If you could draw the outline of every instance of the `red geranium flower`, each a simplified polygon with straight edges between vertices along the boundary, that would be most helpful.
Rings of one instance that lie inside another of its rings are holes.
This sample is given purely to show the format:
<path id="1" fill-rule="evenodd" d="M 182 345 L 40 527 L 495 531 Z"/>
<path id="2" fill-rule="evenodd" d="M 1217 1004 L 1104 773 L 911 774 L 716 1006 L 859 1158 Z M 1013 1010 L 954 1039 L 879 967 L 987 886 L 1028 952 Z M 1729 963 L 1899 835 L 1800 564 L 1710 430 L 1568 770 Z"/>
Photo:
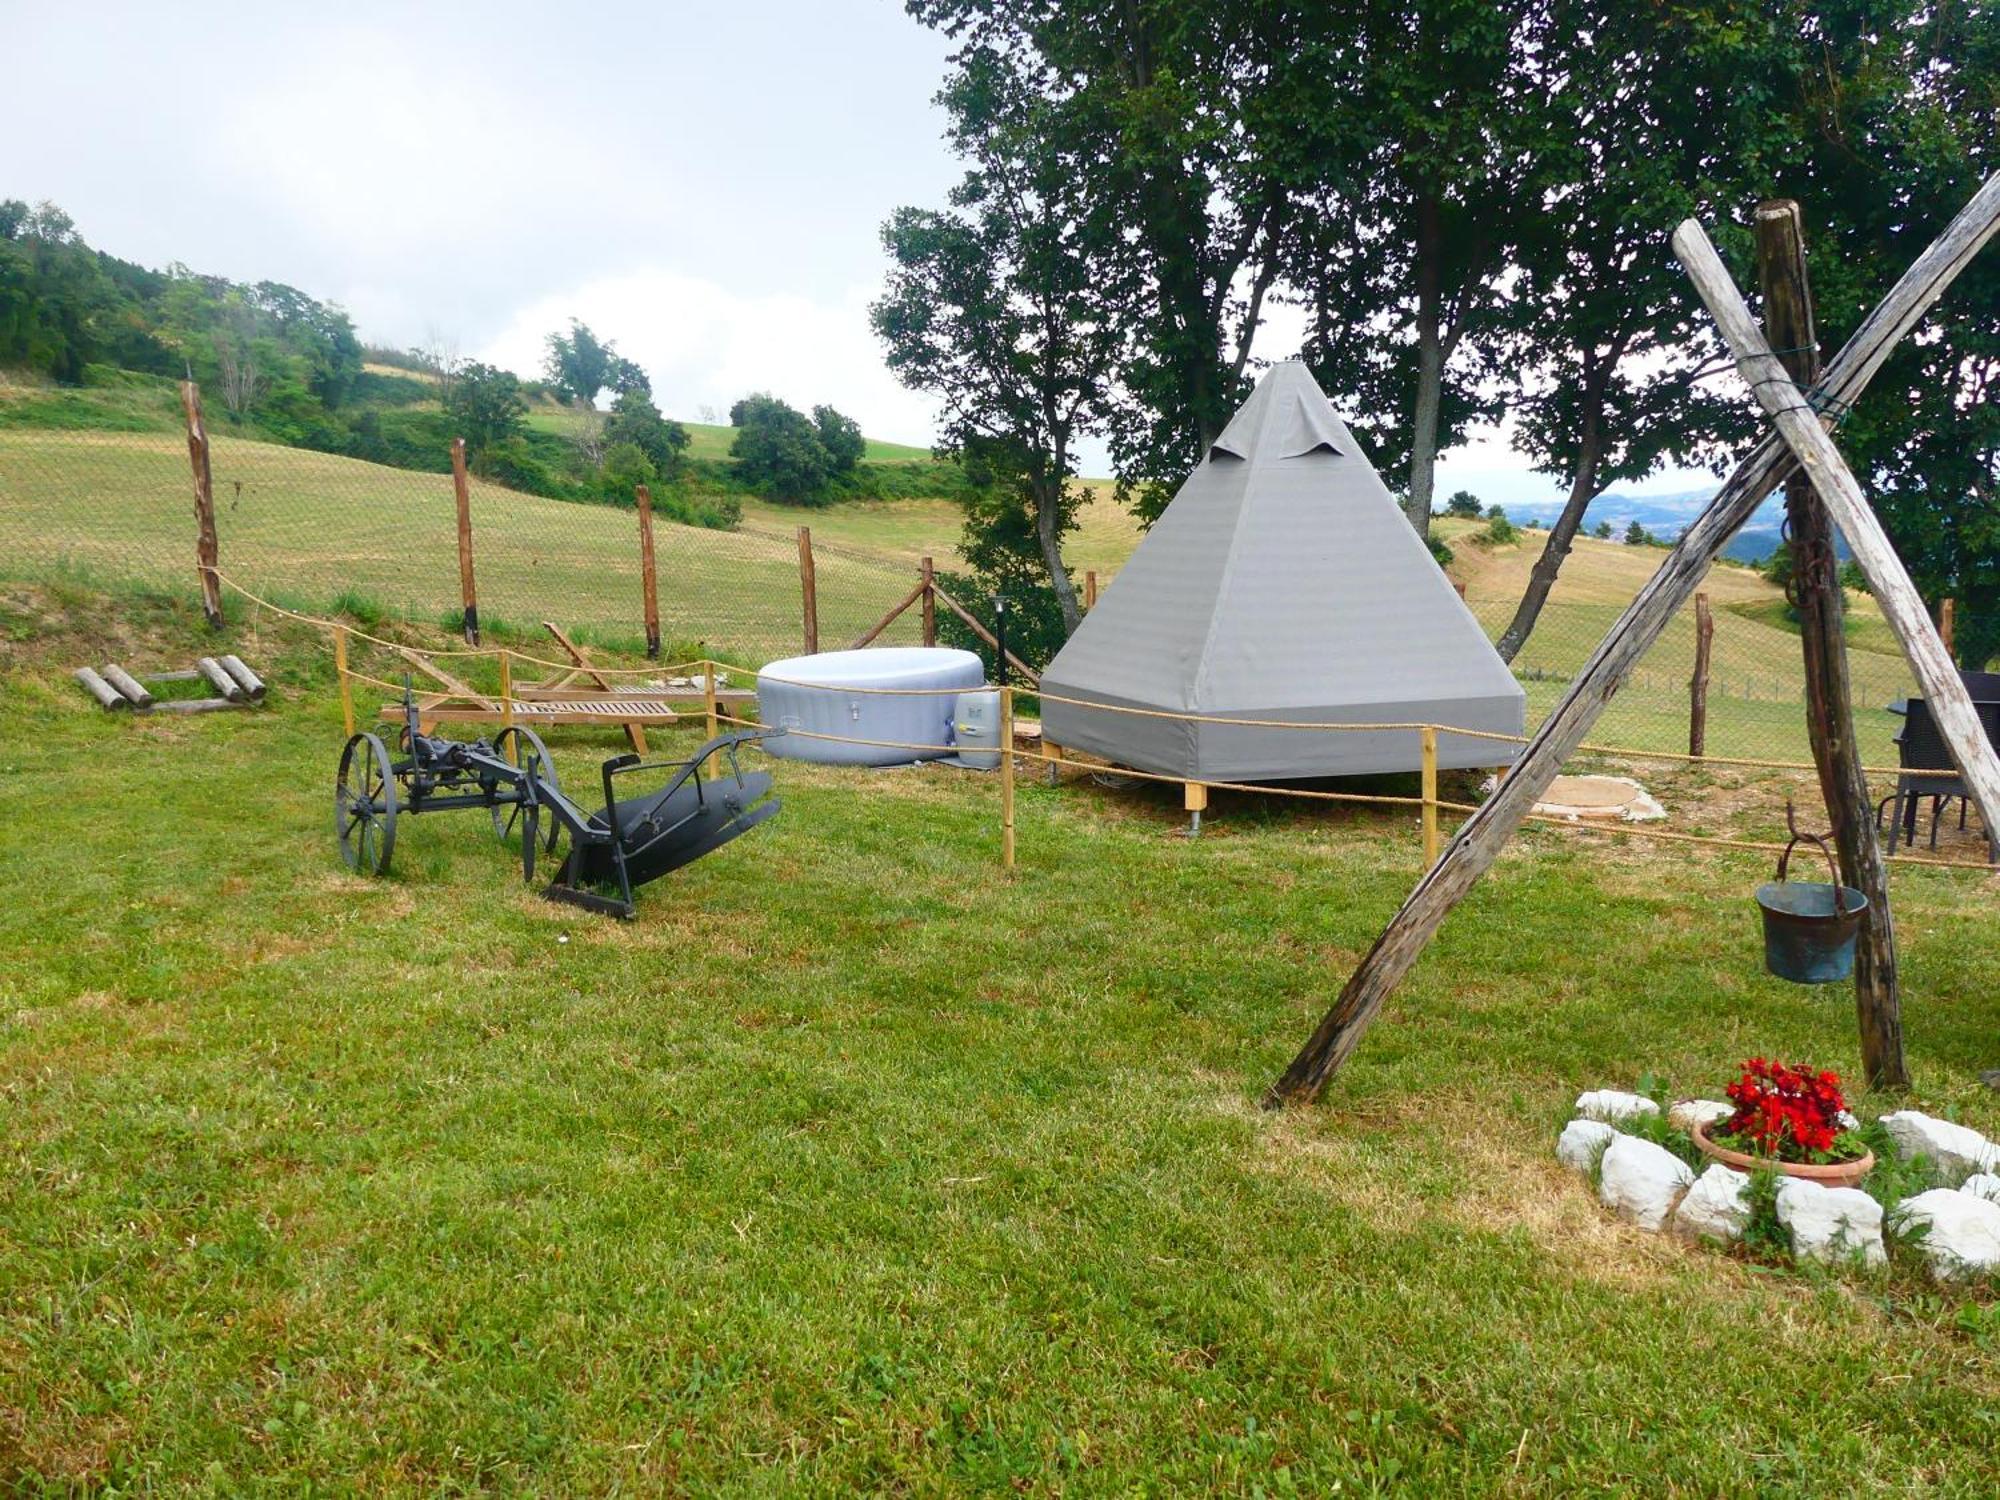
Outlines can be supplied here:
<path id="1" fill-rule="evenodd" d="M 1750 1143 L 1758 1154 L 1790 1161 L 1810 1160 L 1815 1154 L 1829 1152 L 1842 1128 L 1839 1118 L 1846 1108 L 1836 1073 L 1754 1057 L 1744 1063 L 1741 1077 L 1725 1091 L 1737 1109 L 1722 1126 L 1722 1133 Z"/>

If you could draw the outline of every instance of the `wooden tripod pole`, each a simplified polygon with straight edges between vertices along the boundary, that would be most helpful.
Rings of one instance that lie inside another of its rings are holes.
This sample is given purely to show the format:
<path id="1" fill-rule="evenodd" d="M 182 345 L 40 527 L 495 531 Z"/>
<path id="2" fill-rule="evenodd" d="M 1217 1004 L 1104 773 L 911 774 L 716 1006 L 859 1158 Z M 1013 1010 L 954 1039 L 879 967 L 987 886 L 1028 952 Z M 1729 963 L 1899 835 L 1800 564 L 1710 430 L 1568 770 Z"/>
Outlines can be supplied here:
<path id="1" fill-rule="evenodd" d="M 1869 904 L 1857 942 L 1855 969 L 1856 1006 L 1864 1073 L 1872 1087 L 1906 1088 L 1909 1081 L 1902 1043 L 1896 949 L 1886 867 L 1875 831 L 1872 800 L 1855 732 L 1844 630 L 1844 602 L 1831 520 L 1806 471 L 1797 469 L 1786 481 L 1786 505 L 1793 557 L 1792 592 L 1800 615 L 1809 738 L 1837 853 L 1842 883 L 1862 892 Z M 1821 374 L 1799 204 L 1785 199 L 1760 205 L 1755 216 L 1755 237 L 1766 334 L 1793 379 L 1809 388 Z"/>
<path id="2" fill-rule="evenodd" d="M 1488 801 L 1463 824 L 1438 862 L 1418 882 L 1292 1062 L 1264 1097 L 1267 1108 L 1314 1098 L 1352 1052 L 1390 994 L 1454 907 L 1488 869 L 1629 674 L 1695 589 L 1728 540 L 1795 465 L 1782 438 L 1768 433 L 1680 538 L 1589 660 Z M 2000 174 L 1991 178 L 1866 319 L 1828 371 L 1820 389 L 1833 402 L 1853 402 L 1896 347 L 2000 227 Z"/>

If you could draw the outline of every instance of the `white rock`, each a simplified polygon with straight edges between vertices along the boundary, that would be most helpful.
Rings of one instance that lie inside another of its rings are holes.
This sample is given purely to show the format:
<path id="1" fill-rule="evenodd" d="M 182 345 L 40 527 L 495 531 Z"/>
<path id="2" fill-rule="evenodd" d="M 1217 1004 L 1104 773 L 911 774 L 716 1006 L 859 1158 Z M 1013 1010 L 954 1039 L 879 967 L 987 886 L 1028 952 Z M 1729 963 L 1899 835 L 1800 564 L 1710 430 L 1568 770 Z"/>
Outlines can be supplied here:
<path id="1" fill-rule="evenodd" d="M 1657 1144 L 1639 1138 L 1618 1134 L 1603 1154 L 1600 1167 L 1600 1197 L 1604 1204 L 1646 1229 L 1657 1231 L 1664 1226 L 1682 1195 L 1694 1181 L 1694 1174 L 1682 1160 Z"/>
<path id="2" fill-rule="evenodd" d="M 1595 1172 L 1600 1157 L 1617 1133 L 1610 1125 L 1594 1120 L 1577 1119 L 1565 1126 L 1557 1145 L 1557 1156 L 1563 1164 L 1587 1177 Z"/>
<path id="3" fill-rule="evenodd" d="M 1738 1240 L 1751 1219 L 1752 1208 L 1749 1196 L 1749 1175 L 1716 1162 L 1708 1167 L 1682 1199 L 1674 1214 L 1673 1231 L 1690 1239 L 1706 1238 L 1727 1242 Z"/>
<path id="4" fill-rule="evenodd" d="M 2000 1172 L 2000 1148 L 1972 1129 L 1913 1111 L 1896 1111 L 1881 1118 L 1902 1157 L 1927 1156 L 1949 1182 L 1959 1182 L 1970 1174 Z"/>
<path id="5" fill-rule="evenodd" d="M 1695 1125 L 1713 1125 L 1730 1117 L 1734 1112 L 1734 1106 L 1722 1101 L 1695 1099 L 1682 1099 L 1671 1105 L 1668 1112 L 1669 1123 L 1675 1128 L 1691 1134 Z"/>
<path id="6" fill-rule="evenodd" d="M 1866 1193 L 1856 1188 L 1830 1188 L 1801 1178 L 1785 1177 L 1779 1183 L 1776 1201 L 1776 1217 L 1791 1233 L 1794 1256 L 1800 1260 L 1843 1261 L 1859 1253 L 1865 1265 L 1876 1266 L 1886 1262 L 1880 1203 Z"/>
<path id="7" fill-rule="evenodd" d="M 1849 1111 L 1844 1109 L 1836 1113 L 1836 1122 L 1840 1129 L 1846 1131 L 1857 1130 L 1860 1125 L 1859 1119 Z"/>
<path id="8" fill-rule="evenodd" d="M 2000 1204 L 2000 1175 L 1989 1173 L 1977 1173 L 1967 1178 L 1961 1186 L 1961 1190 L 1969 1194 L 1995 1202 Z"/>
<path id="9" fill-rule="evenodd" d="M 1606 1089 L 1585 1092 L 1579 1095 L 1574 1106 L 1576 1114 L 1584 1118 L 1616 1125 L 1636 1115 L 1658 1113 L 1658 1107 L 1653 1101 L 1637 1094 L 1615 1090 Z"/>
<path id="10" fill-rule="evenodd" d="M 1967 1191 L 1933 1189 L 1904 1200 L 1896 1207 L 1905 1224 L 1927 1228 L 1920 1247 L 1928 1259 L 1933 1277 L 1940 1280 L 1983 1273 L 2000 1267 L 2000 1203 Z"/>

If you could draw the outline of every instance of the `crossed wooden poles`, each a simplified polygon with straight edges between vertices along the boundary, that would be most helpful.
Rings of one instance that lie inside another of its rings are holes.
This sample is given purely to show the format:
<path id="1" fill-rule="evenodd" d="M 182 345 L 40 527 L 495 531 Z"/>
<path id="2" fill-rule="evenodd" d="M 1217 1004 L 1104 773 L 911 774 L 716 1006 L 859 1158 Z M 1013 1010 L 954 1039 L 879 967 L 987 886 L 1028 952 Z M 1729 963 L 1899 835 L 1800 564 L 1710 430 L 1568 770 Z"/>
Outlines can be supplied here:
<path id="1" fill-rule="evenodd" d="M 1852 404 L 1892 352 L 2000 227 L 2000 174 L 1990 179 L 1873 311 L 1808 396 L 1772 352 L 1698 222 L 1689 219 L 1674 234 L 1673 245 L 1774 429 L 1741 463 L 1612 628 L 1491 798 L 1465 824 L 1391 920 L 1299 1053 L 1265 1096 L 1266 1107 L 1312 1100 L 1343 1063 L 1451 910 L 1495 860 L 1645 652 L 1693 592 L 1730 537 L 1795 467 L 1804 469 L 1840 529 L 1902 645 L 1967 787 L 1990 829 L 2000 828 L 2000 760 L 1982 732 L 1975 708 L 1906 571 L 1826 431 L 1832 417 Z"/>

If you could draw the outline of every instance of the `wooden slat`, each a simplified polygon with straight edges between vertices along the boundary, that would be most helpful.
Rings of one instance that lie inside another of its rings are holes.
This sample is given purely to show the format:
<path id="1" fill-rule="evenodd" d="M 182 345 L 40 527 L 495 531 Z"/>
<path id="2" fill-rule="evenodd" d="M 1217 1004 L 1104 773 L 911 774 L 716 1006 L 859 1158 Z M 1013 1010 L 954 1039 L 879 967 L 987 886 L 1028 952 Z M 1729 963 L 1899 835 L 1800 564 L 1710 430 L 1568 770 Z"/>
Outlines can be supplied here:
<path id="1" fill-rule="evenodd" d="M 544 620 L 543 626 L 584 675 L 601 690 L 611 691 L 611 684 L 603 675 L 592 668 L 585 655 L 557 624 Z M 635 722 L 625 726 L 628 739 L 634 752 L 642 756 L 649 752 L 642 728 Z"/>
<path id="2" fill-rule="evenodd" d="M 964 622 L 985 643 L 997 650 L 998 643 L 994 635 L 966 609 L 941 587 L 934 587 L 935 596 Z M 1006 654 L 1007 661 L 1033 685 L 1039 687 L 1039 675 L 1009 650 Z"/>

